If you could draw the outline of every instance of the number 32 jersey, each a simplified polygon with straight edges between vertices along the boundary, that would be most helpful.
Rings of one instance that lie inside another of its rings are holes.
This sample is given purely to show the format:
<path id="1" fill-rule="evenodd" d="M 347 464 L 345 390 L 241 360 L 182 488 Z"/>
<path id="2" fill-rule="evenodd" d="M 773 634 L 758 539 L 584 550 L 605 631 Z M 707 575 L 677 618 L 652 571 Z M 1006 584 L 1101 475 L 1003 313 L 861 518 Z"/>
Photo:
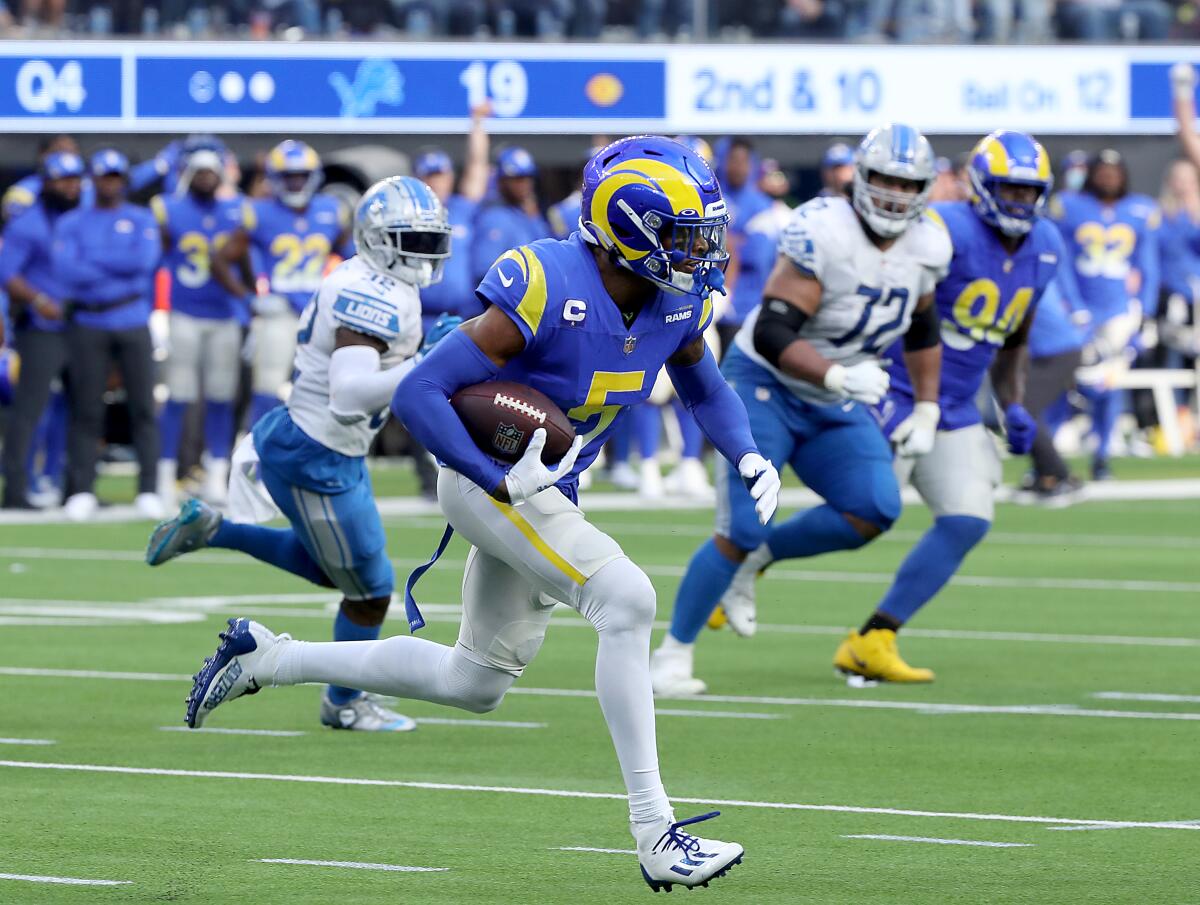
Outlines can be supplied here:
<path id="1" fill-rule="evenodd" d="M 381 357 L 380 370 L 394 367 L 417 353 L 422 336 L 421 307 L 418 289 L 391 276 L 374 270 L 357 257 L 345 261 L 325 279 L 301 316 L 292 392 L 287 407 L 294 423 L 311 438 L 328 448 L 350 457 L 364 457 L 387 417 L 387 407 L 373 417 L 347 423 L 340 422 L 330 410 L 329 387 L 329 363 L 336 347 L 336 332 L 342 327 L 383 341 L 387 346 Z"/>
<path id="2" fill-rule="evenodd" d="M 946 272 L 951 256 L 951 241 L 942 223 L 926 214 L 912 224 L 887 250 L 881 250 L 872 242 L 848 200 L 841 197 L 817 197 L 798 208 L 780 238 L 780 254 L 786 256 L 799 271 L 821 283 L 822 295 L 818 311 L 806 321 L 798 334 L 828 360 L 847 366 L 881 356 L 884 350 L 907 331 L 918 299 L 932 290 Z M 768 362 L 754 348 L 753 333 L 760 309 L 756 309 L 747 319 L 735 340 L 739 348 L 800 398 L 817 405 L 835 404 L 841 397 L 821 387 L 785 374 Z"/>
<path id="3" fill-rule="evenodd" d="M 937 287 L 936 300 L 940 317 L 943 346 L 939 401 L 942 412 L 941 430 L 955 430 L 981 421 L 975 398 L 997 352 L 1032 313 L 1065 256 L 1064 244 L 1054 224 L 1039 218 L 1014 254 L 1008 252 L 993 229 L 982 222 L 966 201 L 932 205 L 929 215 L 944 222 L 954 248 L 948 275 Z M 889 351 L 892 395 L 897 403 L 911 402 L 912 385 L 904 365 L 902 345 L 898 343 Z"/>

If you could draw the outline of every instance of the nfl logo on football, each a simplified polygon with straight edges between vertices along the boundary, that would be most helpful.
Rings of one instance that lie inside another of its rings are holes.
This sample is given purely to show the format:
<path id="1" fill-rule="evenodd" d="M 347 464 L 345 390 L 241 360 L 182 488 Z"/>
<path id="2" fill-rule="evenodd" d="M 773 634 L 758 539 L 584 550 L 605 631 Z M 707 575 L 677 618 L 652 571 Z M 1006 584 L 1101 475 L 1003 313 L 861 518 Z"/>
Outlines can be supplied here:
<path id="1" fill-rule="evenodd" d="M 526 432 L 517 429 L 516 424 L 505 424 L 501 423 L 498 427 L 492 441 L 493 447 L 499 452 L 505 455 L 515 455 L 518 451 Z"/>

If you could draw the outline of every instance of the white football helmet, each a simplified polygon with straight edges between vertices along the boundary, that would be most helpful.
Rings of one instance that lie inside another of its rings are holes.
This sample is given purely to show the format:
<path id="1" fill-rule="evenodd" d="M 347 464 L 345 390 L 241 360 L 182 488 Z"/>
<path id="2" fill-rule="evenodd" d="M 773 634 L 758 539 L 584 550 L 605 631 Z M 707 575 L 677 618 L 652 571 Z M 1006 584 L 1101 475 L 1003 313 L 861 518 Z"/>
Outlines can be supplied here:
<path id="1" fill-rule="evenodd" d="M 423 181 L 407 176 L 392 176 L 374 184 L 363 194 L 356 207 L 353 226 L 353 236 L 358 254 L 374 269 L 390 274 L 421 289 L 441 280 L 444 263 L 450 254 L 451 228 L 446 210 L 431 189 Z"/>
<path id="2" fill-rule="evenodd" d="M 912 126 L 892 123 L 874 129 L 864 137 L 856 152 L 852 194 L 852 205 L 872 231 L 882 238 L 893 238 L 902 234 L 923 212 L 935 178 L 935 156 L 929 141 Z M 873 173 L 910 180 L 917 184 L 917 192 L 900 191 L 870 184 L 869 177 Z"/>

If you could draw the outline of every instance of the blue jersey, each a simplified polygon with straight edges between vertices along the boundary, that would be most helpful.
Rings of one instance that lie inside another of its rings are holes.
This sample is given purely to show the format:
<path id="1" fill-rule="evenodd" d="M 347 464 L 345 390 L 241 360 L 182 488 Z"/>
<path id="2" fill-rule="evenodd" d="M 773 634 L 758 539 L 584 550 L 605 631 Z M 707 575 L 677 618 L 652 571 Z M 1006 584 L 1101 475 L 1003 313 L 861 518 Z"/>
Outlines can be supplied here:
<path id="1" fill-rule="evenodd" d="M 506 252 L 491 268 L 476 291 L 482 300 L 503 310 L 513 321 L 527 342 L 524 350 L 501 370 L 498 379 L 515 381 L 540 390 L 565 412 L 584 443 L 568 484 L 592 463 L 612 428 L 614 420 L 625 408 L 647 400 L 662 365 L 678 351 L 697 339 L 712 319 L 711 301 L 659 292 L 629 326 L 605 289 L 591 249 L 576 233 L 565 240 L 544 240 Z"/>
<path id="2" fill-rule="evenodd" d="M 1158 242 L 1162 289 L 1169 293 L 1177 293 L 1183 295 L 1190 301 L 1197 295 L 1200 282 L 1200 222 L 1195 221 L 1187 211 L 1182 210 L 1170 215 L 1163 215 L 1158 235 Z"/>
<path id="3" fill-rule="evenodd" d="M 62 303 L 68 296 L 68 286 L 54 266 L 52 260 L 52 230 L 62 215 L 38 202 L 6 225 L 0 247 L 0 284 L 5 284 L 14 276 L 20 275 L 37 291 L 43 292 L 56 302 Z M 31 328 L 55 333 L 63 329 L 63 320 L 45 320 L 29 306 L 25 306 L 14 320 L 17 329 Z"/>
<path id="4" fill-rule="evenodd" d="M 349 251 L 336 246 L 348 228 L 348 220 L 340 204 L 331 196 L 317 193 L 303 211 L 291 209 L 275 198 L 253 200 L 247 207 L 245 227 L 253 247 L 258 253 L 270 285 L 270 292 L 286 297 L 297 314 L 303 310 L 312 295 L 320 286 L 332 253 Z"/>
<path id="5" fill-rule="evenodd" d="M 732 286 L 731 303 L 721 321 L 738 325 L 762 302 L 762 292 L 775 258 L 775 239 L 762 229 L 760 215 L 770 210 L 773 200 L 749 181 L 739 189 L 724 188 L 724 195 L 731 218 L 729 230 L 732 249 L 737 258 L 737 276 Z"/>
<path id="6" fill-rule="evenodd" d="M 475 220 L 475 239 L 472 248 L 472 266 L 475 280 L 481 279 L 500 255 L 514 247 L 528 244 L 553 235 L 551 228 L 545 219 L 539 215 L 529 215 L 520 209 L 501 202 L 496 202 L 480 207 Z"/>
<path id="7" fill-rule="evenodd" d="M 577 189 L 561 201 L 551 206 L 547 211 L 547 219 L 556 237 L 565 238 L 578 229 L 582 210 L 582 192 Z"/>
<path id="8" fill-rule="evenodd" d="M 239 301 L 230 295 L 214 278 L 211 265 L 212 259 L 236 229 L 245 225 L 245 201 L 240 198 L 203 200 L 189 193 L 182 196 L 157 196 L 151 200 L 151 209 L 166 239 L 166 252 L 163 263 L 171 277 L 171 309 L 193 317 L 211 319 L 230 319 L 238 316 Z"/>
<path id="9" fill-rule="evenodd" d="M 1098 327 L 1114 317 L 1127 313 L 1131 296 L 1138 298 L 1146 312 L 1156 311 L 1159 277 L 1157 245 L 1155 235 L 1159 217 L 1154 201 L 1145 196 L 1129 195 L 1112 204 L 1105 204 L 1091 194 L 1079 192 L 1062 192 L 1051 198 L 1048 215 L 1056 222 L 1066 244 L 1068 260 L 1073 263 L 1081 297 L 1092 316 L 1092 328 Z M 1131 294 L 1131 273 L 1135 269 L 1140 275 L 1140 286 Z"/>
<path id="10" fill-rule="evenodd" d="M 1063 287 L 1062 275 L 1070 270 L 1065 266 L 1059 270 L 1059 278 L 1051 281 L 1038 305 L 1029 334 L 1028 342 L 1031 359 L 1045 358 L 1066 353 L 1081 348 L 1084 343 L 1084 333 L 1072 320 L 1072 306 Z"/>
<path id="11" fill-rule="evenodd" d="M 969 202 L 950 202 L 930 206 L 931 216 L 944 222 L 954 247 L 949 271 L 935 290 L 943 343 L 939 398 L 942 430 L 955 430 L 981 421 L 975 399 L 996 354 L 1030 314 L 1064 258 L 1063 242 L 1054 225 L 1040 218 L 1013 254 L 1008 252 L 997 233 L 975 214 Z M 903 341 L 898 341 L 889 351 L 892 392 L 897 409 L 911 404 L 912 386 L 903 361 Z"/>
<path id="12" fill-rule="evenodd" d="M 473 269 L 472 255 L 474 238 L 474 221 L 479 204 L 457 193 L 449 197 L 445 204 L 452 233 L 451 254 L 445 263 L 441 281 L 421 290 L 422 320 L 426 331 L 440 313 L 451 313 L 469 319 L 480 313 L 482 309 L 474 293 L 477 282 Z"/>

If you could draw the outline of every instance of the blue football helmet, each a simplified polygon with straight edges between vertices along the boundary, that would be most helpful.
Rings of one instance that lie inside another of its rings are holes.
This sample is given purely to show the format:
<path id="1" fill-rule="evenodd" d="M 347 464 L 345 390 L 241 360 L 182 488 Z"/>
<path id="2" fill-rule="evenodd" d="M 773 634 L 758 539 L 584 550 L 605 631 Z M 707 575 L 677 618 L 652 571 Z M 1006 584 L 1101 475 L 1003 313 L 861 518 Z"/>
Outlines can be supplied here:
<path id="1" fill-rule="evenodd" d="M 296 209 L 305 208 L 319 187 L 322 179 L 321 162 L 317 152 L 304 142 L 288 139 L 275 146 L 267 156 L 265 171 L 267 181 L 273 193 L 283 204 Z"/>
<path id="2" fill-rule="evenodd" d="M 724 269 L 730 259 L 725 246 L 729 214 L 714 172 L 702 158 L 683 144 L 663 136 L 635 136 L 617 140 L 596 153 L 584 168 L 581 204 L 581 237 L 607 251 L 615 263 L 671 293 L 706 298 L 713 290 L 724 291 Z"/>
<path id="3" fill-rule="evenodd" d="M 1053 182 L 1049 155 L 1038 141 L 1024 133 L 999 129 L 983 138 L 972 151 L 967 171 L 971 193 L 970 198 L 974 211 L 984 222 L 1010 237 L 1018 237 L 1027 234 L 1040 214 L 1049 196 Z M 1033 186 L 1039 191 L 1036 200 L 1030 203 L 1003 200 L 998 196 L 1001 185 Z"/>
<path id="4" fill-rule="evenodd" d="M 923 212 L 935 178 L 935 156 L 929 141 L 915 128 L 902 124 L 892 123 L 874 129 L 862 139 L 855 156 L 855 170 L 852 186 L 852 206 L 875 234 L 884 238 L 899 237 Z M 870 177 L 872 172 L 907 180 L 915 184 L 915 191 L 902 191 L 871 184 Z"/>
<path id="5" fill-rule="evenodd" d="M 429 186 L 415 177 L 393 176 L 374 184 L 363 194 L 356 207 L 353 226 L 353 236 L 358 254 L 374 269 L 394 275 L 403 281 L 422 288 L 440 280 L 445 261 L 450 255 L 451 228 L 446 210 Z"/>

